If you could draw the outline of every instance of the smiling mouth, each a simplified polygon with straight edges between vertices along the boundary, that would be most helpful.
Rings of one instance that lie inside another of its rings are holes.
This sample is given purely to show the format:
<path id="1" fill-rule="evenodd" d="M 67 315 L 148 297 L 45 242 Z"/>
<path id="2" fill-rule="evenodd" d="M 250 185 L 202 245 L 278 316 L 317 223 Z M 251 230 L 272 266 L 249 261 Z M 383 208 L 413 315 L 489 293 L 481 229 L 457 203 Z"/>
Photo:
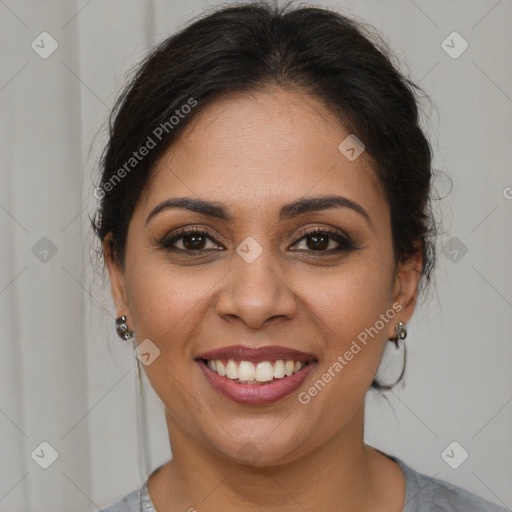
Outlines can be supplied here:
<path id="1" fill-rule="evenodd" d="M 291 359 L 286 360 L 284 359 L 257 361 L 253 362 L 244 360 L 222 359 L 211 360 L 199 358 L 198 360 L 204 363 L 208 368 L 221 377 L 228 379 L 238 384 L 253 385 L 261 385 L 273 383 L 290 377 L 302 371 L 307 366 L 316 361 L 295 361 Z"/>

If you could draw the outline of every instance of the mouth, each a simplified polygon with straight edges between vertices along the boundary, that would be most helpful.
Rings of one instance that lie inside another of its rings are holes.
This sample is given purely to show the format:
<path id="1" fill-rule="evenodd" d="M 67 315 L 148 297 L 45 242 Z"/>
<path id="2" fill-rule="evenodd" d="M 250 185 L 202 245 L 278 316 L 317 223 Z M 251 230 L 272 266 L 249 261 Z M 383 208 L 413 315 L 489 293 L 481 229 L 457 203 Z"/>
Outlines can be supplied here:
<path id="1" fill-rule="evenodd" d="M 248 361 L 236 361 L 232 359 L 226 360 L 212 360 L 200 359 L 209 369 L 221 377 L 225 377 L 239 384 L 254 385 L 262 385 L 265 383 L 271 383 L 298 373 L 307 365 L 313 361 L 305 361 L 283 360 L 254 362 Z"/>
<path id="2" fill-rule="evenodd" d="M 257 405 L 272 403 L 282 399 L 294 392 L 304 381 L 318 361 L 313 355 L 282 347 L 269 346 L 256 349 L 239 345 L 201 354 L 196 360 L 202 372 L 213 387 L 226 397 L 238 403 Z"/>

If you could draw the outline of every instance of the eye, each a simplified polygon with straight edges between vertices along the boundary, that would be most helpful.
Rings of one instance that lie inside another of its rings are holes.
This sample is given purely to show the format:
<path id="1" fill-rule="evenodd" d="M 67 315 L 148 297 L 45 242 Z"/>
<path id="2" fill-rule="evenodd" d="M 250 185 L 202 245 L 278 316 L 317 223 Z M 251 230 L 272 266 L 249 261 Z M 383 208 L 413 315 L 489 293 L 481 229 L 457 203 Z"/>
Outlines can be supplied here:
<path id="1" fill-rule="evenodd" d="M 199 253 L 208 251 L 212 249 L 207 247 L 208 241 L 213 242 L 213 248 L 214 250 L 219 247 L 216 243 L 214 236 L 206 230 L 202 230 L 195 228 L 190 228 L 186 229 L 183 229 L 169 237 L 164 238 L 159 244 L 163 248 L 170 251 L 180 252 Z"/>
<path id="2" fill-rule="evenodd" d="M 332 253 L 346 251 L 355 249 L 355 245 L 349 237 L 341 232 L 325 229 L 315 229 L 307 232 L 302 232 L 299 236 L 299 240 L 294 245 L 303 242 L 308 252 L 323 252 Z"/>
<path id="3" fill-rule="evenodd" d="M 326 229 L 324 228 L 301 232 L 297 241 L 291 246 L 293 251 L 297 250 L 318 253 L 335 253 L 357 249 L 356 248 L 350 237 L 339 231 Z M 169 251 L 193 254 L 200 254 L 211 251 L 222 250 L 226 249 L 216 241 L 215 236 L 206 230 L 195 228 L 184 228 L 160 241 L 159 245 L 163 248 Z M 299 243 L 303 243 L 305 248 L 295 248 Z"/>

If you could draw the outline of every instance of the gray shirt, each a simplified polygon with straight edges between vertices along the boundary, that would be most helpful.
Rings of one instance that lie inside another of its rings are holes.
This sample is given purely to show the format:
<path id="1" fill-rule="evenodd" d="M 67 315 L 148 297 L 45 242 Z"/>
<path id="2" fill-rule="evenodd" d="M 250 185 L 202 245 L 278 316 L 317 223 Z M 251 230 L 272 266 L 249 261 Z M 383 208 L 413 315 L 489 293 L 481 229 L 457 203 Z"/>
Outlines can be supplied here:
<path id="1" fill-rule="evenodd" d="M 405 506 L 401 512 L 510 512 L 510 509 L 485 500 L 459 487 L 442 480 L 433 478 L 415 471 L 398 458 L 387 455 L 399 465 L 403 472 L 405 479 Z M 146 481 L 140 489 L 132 492 L 117 502 L 99 511 L 100 512 L 157 512 L 149 495 Z M 152 474 L 159 470 L 163 465 L 155 469 Z"/>

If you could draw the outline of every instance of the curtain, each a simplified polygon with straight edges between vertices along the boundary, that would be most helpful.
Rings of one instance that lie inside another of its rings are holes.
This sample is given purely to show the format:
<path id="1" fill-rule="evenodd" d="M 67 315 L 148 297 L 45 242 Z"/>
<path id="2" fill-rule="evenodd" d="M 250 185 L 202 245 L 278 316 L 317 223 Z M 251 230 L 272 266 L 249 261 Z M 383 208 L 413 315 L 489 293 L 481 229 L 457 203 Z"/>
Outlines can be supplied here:
<path id="1" fill-rule="evenodd" d="M 117 338 L 108 279 L 101 276 L 101 263 L 95 255 L 89 220 L 96 206 L 93 191 L 99 156 L 106 139 L 105 127 L 110 109 L 130 70 L 150 48 L 214 2 L 194 0 L 20 1 L 0 1 L 1 76 L 0 81 L 1 142 L 0 215 L 1 242 L 0 289 L 0 510 L 33 511 L 94 511 L 140 487 L 148 472 L 171 457 L 162 404 L 145 381 L 148 452 L 146 461 L 140 453 L 133 346 Z M 438 193 L 448 198 L 435 204 L 444 217 L 433 300 L 419 307 L 409 327 L 406 384 L 389 393 L 387 401 L 374 392 L 368 396 L 366 438 L 369 443 L 400 457 L 420 471 L 451 481 L 498 503 L 512 506 L 510 429 L 512 425 L 511 357 L 512 307 L 511 237 L 512 199 L 511 151 L 512 71 L 507 59 L 512 39 L 508 24 L 512 14 L 511 4 L 499 1 L 410 2 L 342 1 L 321 4 L 361 18 L 382 31 L 415 80 L 427 91 L 435 106 L 423 119 L 434 141 Z M 454 440 L 470 454 L 468 460 L 454 471 L 440 455 Z M 398 357 L 391 349 L 383 362 L 383 376 L 393 379 Z"/>

